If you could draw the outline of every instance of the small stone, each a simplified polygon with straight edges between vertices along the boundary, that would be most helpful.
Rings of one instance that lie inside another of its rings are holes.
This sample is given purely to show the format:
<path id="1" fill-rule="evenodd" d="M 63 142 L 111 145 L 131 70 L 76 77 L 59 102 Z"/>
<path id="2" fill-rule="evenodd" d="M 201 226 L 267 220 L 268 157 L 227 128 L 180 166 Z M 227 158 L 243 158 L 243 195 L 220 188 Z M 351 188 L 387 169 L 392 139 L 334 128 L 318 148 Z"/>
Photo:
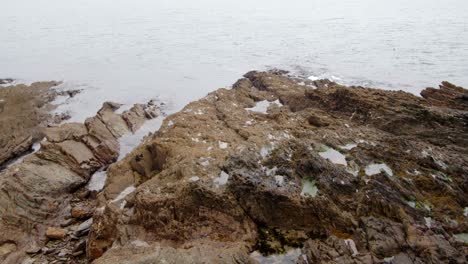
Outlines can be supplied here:
<path id="1" fill-rule="evenodd" d="M 36 254 L 40 252 L 41 250 L 41 248 L 37 246 L 32 246 L 26 250 L 26 253 L 29 254 Z"/>
<path id="2" fill-rule="evenodd" d="M 78 251 L 73 253 L 72 252 L 72 256 L 76 257 L 81 255 L 84 254 L 84 251 Z"/>
<path id="3" fill-rule="evenodd" d="M 60 224 L 61 227 L 65 227 L 69 226 L 75 222 L 75 220 L 71 218 L 66 220 Z"/>
<path id="4" fill-rule="evenodd" d="M 82 239 L 84 240 L 79 241 L 75 246 L 72 252 L 74 253 L 82 251 L 85 251 L 86 249 L 86 240 Z"/>
<path id="5" fill-rule="evenodd" d="M 73 218 L 81 219 L 85 219 L 89 218 L 93 215 L 94 209 L 95 208 L 91 205 L 86 203 L 80 203 L 71 209 L 71 214 Z"/>
<path id="6" fill-rule="evenodd" d="M 46 236 L 51 239 L 62 239 L 64 238 L 66 234 L 66 230 L 61 228 L 51 227 L 49 227 L 46 232 Z"/>

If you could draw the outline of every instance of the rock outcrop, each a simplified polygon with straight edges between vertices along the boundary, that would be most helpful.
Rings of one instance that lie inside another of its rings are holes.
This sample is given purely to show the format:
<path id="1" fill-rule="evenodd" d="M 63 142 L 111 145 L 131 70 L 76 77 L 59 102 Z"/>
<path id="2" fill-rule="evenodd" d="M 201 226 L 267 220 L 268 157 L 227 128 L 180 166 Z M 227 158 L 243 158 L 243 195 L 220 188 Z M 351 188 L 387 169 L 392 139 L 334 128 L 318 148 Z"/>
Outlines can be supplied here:
<path id="1" fill-rule="evenodd" d="M 89 118 L 83 123 L 69 123 L 54 127 L 49 127 L 44 129 L 45 140 L 41 142 L 41 149 L 25 158 L 22 162 L 9 167 L 0 174 L 0 263 L 48 263 L 53 260 L 63 263 L 84 262 L 83 258 L 86 244 L 84 236 L 89 232 L 96 203 L 92 193 L 84 188 L 92 174 L 117 160 L 119 153 L 119 138 L 138 129 L 145 121 L 158 115 L 158 107 L 153 103 L 146 105 L 138 104 L 121 114 L 115 112 L 121 105 L 109 102 L 104 104 L 95 117 Z"/>
<path id="2" fill-rule="evenodd" d="M 98 195 L 98 203 L 87 244 L 87 257 L 97 263 L 254 263 L 260 254 L 250 254 L 255 250 L 264 255 L 284 253 L 293 248 L 300 251 L 294 261 L 298 263 L 467 263 L 467 245 L 459 238 L 468 231 L 468 115 L 467 90 L 445 82 L 439 89 L 425 89 L 421 98 L 404 92 L 386 91 L 361 87 L 346 87 L 326 80 L 312 81 L 289 77 L 280 72 L 249 72 L 230 89 L 220 89 L 197 101 L 189 104 L 180 112 L 166 118 L 160 129 L 124 159 L 108 167 L 105 189 Z M 72 168 L 78 179 L 83 179 L 100 159 L 80 155 L 79 160 L 90 167 L 83 168 L 77 164 Z M 119 134 L 117 128 L 110 133 Z"/>
<path id="3" fill-rule="evenodd" d="M 52 117 L 48 114 L 53 107 L 49 103 L 57 97 L 57 92 L 50 88 L 60 84 L 57 82 L 40 82 L 34 83 L 29 86 L 23 85 L 18 85 L 0 88 L 0 170 L 7 161 L 15 158 L 32 149 L 33 143 L 41 140 L 43 136 L 41 131 L 41 127 L 45 127 Z M 9 79 L 0 80 L 0 84 L 7 84 Z"/>

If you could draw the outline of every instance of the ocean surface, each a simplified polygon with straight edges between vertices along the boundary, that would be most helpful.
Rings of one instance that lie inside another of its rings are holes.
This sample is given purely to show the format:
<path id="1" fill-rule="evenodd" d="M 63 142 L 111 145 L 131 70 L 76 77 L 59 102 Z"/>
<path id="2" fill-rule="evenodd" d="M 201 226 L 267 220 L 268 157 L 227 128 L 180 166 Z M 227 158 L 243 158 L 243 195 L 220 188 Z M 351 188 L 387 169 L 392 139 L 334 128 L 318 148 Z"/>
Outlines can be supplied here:
<path id="1" fill-rule="evenodd" d="M 218 88 L 229 86 L 249 70 L 256 69 L 282 68 L 305 77 L 311 76 L 331 78 L 341 83 L 363 85 L 388 89 L 399 89 L 415 93 L 428 86 L 437 86 L 443 79 L 468 88 L 468 0 L 304 0 L 98 0 L 2 0 L 0 19 L 0 78 L 12 77 L 24 82 L 44 80 L 61 80 L 63 89 L 73 88 L 83 89 L 82 93 L 59 107 L 58 111 L 70 111 L 73 121 L 83 121 L 85 117 L 92 116 L 104 101 L 109 100 L 129 104 L 146 101 L 153 98 L 166 102 L 167 112 L 174 112 L 190 101 L 197 99 Z"/>

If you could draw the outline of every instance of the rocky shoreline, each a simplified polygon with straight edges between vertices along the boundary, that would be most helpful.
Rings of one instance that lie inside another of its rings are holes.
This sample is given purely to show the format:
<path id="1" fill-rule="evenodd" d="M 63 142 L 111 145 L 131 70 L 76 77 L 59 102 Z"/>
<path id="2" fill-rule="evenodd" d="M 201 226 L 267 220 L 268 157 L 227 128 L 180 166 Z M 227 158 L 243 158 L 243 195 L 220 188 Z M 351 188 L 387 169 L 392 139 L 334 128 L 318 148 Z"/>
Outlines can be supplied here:
<path id="1" fill-rule="evenodd" d="M 418 97 L 408 93 L 357 87 L 348 87 L 326 80 L 313 81 L 289 76 L 283 71 L 249 72 L 229 89 L 220 89 L 188 105 L 181 111 L 166 118 L 160 129 L 146 139 L 125 158 L 117 162 L 119 136 L 135 131 L 145 121 L 158 115 L 154 103 L 136 106 L 123 114 L 116 113 L 117 104 L 107 102 L 96 116 L 81 124 L 66 124 L 44 130 L 46 140 L 39 151 L 0 174 L 0 230 L 8 230 L 0 235 L 0 260 L 6 263 L 87 263 L 259 263 L 271 263 L 273 259 L 295 263 L 466 263 L 468 259 L 468 109 L 467 90 L 444 81 L 438 89 L 428 88 Z M 90 192 L 85 186 L 93 174 L 108 166 L 104 189 Z"/>

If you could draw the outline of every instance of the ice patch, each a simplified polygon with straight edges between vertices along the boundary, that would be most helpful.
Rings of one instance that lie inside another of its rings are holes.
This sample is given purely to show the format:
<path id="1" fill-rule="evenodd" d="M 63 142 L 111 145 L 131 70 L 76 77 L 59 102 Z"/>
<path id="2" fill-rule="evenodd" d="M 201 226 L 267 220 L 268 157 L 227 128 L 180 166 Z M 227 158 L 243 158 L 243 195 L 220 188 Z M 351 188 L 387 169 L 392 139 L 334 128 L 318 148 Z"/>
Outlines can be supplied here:
<path id="1" fill-rule="evenodd" d="M 275 254 L 267 256 L 263 256 L 260 252 L 256 251 L 252 252 L 249 256 L 258 262 L 258 263 L 263 264 L 293 264 L 297 263 L 298 260 L 301 255 L 301 249 L 290 249 L 292 250 L 288 250 L 285 254 Z"/>
<path id="2" fill-rule="evenodd" d="M 371 164 L 366 167 L 365 170 L 366 175 L 370 176 L 378 174 L 382 172 L 384 172 L 390 176 L 393 176 L 393 173 L 389 166 L 388 167 L 385 163 L 381 163 L 379 164 Z"/>
<path id="3" fill-rule="evenodd" d="M 278 100 L 271 102 L 270 102 L 266 100 L 262 100 L 264 101 L 257 102 L 255 106 L 251 108 L 244 108 L 249 111 L 263 113 L 263 114 L 267 114 L 267 111 L 270 106 L 275 105 L 281 107 L 282 105 L 279 100 Z"/>
<path id="4" fill-rule="evenodd" d="M 315 181 L 311 180 L 304 180 L 303 183 L 303 187 L 301 192 L 301 196 L 306 197 L 312 197 L 312 198 L 316 197 L 316 196 L 318 192 L 318 188 L 315 184 Z"/>
<path id="5" fill-rule="evenodd" d="M 220 177 L 215 178 L 214 181 L 215 185 L 220 186 L 224 185 L 228 182 L 229 176 L 226 172 L 222 171 L 221 172 L 219 176 Z"/>
<path id="6" fill-rule="evenodd" d="M 347 162 L 345 156 L 339 152 L 332 148 L 327 148 L 325 151 L 321 152 L 319 152 L 319 155 L 323 158 L 327 159 L 333 163 L 336 164 L 340 164 L 346 166 L 347 166 Z"/>
<path id="7" fill-rule="evenodd" d="M 346 244 L 353 253 L 352 254 L 353 257 L 358 255 L 359 253 L 356 246 L 354 241 L 351 239 L 346 239 L 344 240 Z"/>
<path id="8" fill-rule="evenodd" d="M 98 171 L 92 175 L 90 180 L 87 184 L 86 188 L 91 191 L 98 191 L 98 192 L 102 190 L 105 184 L 105 183 L 107 176 L 107 172 L 105 171 Z"/>

